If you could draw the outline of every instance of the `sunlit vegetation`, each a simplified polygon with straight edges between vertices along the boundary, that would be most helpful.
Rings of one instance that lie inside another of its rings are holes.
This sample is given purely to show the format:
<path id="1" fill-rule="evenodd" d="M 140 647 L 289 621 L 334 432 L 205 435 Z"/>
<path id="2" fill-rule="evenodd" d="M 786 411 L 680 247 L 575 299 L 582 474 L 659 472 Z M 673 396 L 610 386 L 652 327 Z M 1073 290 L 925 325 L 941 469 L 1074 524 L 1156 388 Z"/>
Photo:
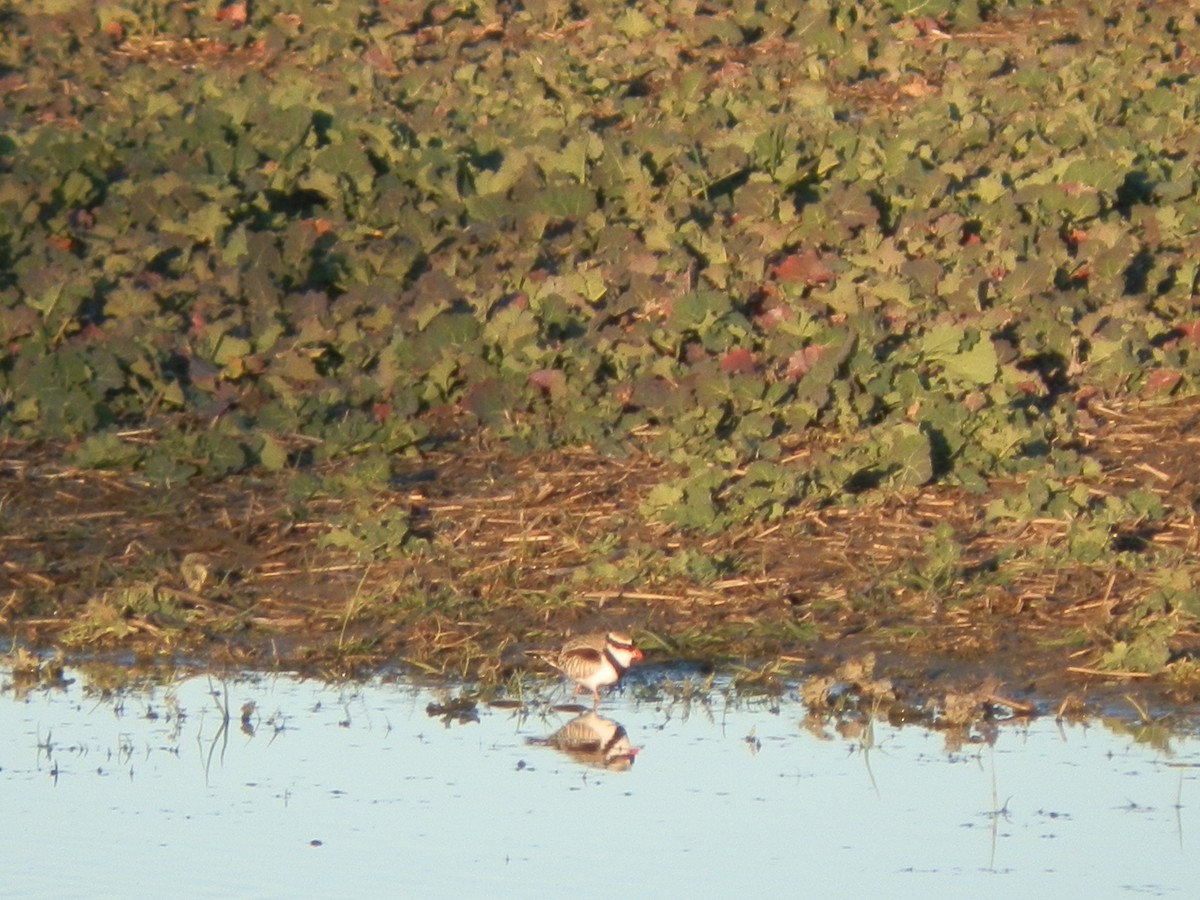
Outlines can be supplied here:
<path id="1" fill-rule="evenodd" d="M 916 608 L 959 617 L 1050 606 L 1062 572 L 1089 571 L 1075 605 L 1109 615 L 1085 624 L 1086 668 L 1160 672 L 1200 611 L 1193 575 L 1190 509 L 1157 456 L 1135 471 L 1106 433 L 1128 423 L 1131 448 L 1153 454 L 1153 406 L 1195 397 L 1200 381 L 1200 267 L 1198 13 L 1184 2 L 654 2 L 82 2 L 57 0 L 0 11 L 0 439 L 22 448 L 50 446 L 75 471 L 114 470 L 156 488 L 289 474 L 289 494 L 271 528 L 303 524 L 306 554 L 341 553 L 361 589 L 330 613 L 342 649 L 385 655 L 396 647 L 352 627 L 400 613 L 373 581 L 395 559 L 442 560 L 444 573 L 403 605 L 403 617 L 454 607 L 468 591 L 533 591 L 547 605 L 569 608 L 575 594 L 526 577 L 539 548 L 507 546 L 508 563 L 478 572 L 419 501 L 379 505 L 399 466 L 477 442 L 515 454 L 581 450 L 638 463 L 616 515 L 631 552 L 602 532 L 554 523 L 554 549 L 578 592 L 680 596 L 716 584 L 754 595 L 755 612 L 693 632 L 695 651 L 750 638 L 747 652 L 771 654 L 866 620 L 913 629 Z M 953 499 L 958 514 L 826 569 L 868 581 L 803 589 L 749 535 L 812 536 L 818 508 L 864 517 L 936 492 Z M 186 629 L 204 610 L 198 589 L 166 595 L 152 576 L 122 581 L 98 568 L 77 630 L 123 638 L 138 621 Z M 462 616 L 451 612 L 428 639 L 449 642 Z M 22 581 L 27 616 L 46 599 Z M 235 607 L 225 627 L 247 627 L 255 616 Z"/>

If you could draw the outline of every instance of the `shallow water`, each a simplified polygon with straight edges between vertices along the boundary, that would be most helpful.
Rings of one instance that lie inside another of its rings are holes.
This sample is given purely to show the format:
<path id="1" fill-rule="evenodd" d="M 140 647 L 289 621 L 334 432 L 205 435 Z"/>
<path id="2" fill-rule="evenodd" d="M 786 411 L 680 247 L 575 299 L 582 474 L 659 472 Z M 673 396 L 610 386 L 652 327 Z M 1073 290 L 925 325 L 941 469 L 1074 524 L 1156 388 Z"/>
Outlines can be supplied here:
<path id="1" fill-rule="evenodd" d="M 1099 726 L 1061 726 L 1049 719 L 999 726 L 991 741 L 947 747 L 947 735 L 912 727 L 813 724 L 797 700 L 731 700 L 718 693 L 706 704 L 616 695 L 572 728 L 624 726 L 599 736 L 609 751 L 568 752 L 542 742 L 576 717 L 573 713 L 478 707 L 477 718 L 429 715 L 429 703 L 446 705 L 453 693 L 394 681 L 338 686 L 286 677 L 186 678 L 170 686 L 102 695 L 72 671 L 67 686 L 19 692 L 0 671 L 0 846 L 4 846 L 6 897 L 192 897 L 517 897 L 724 896 L 782 892 L 829 897 L 1163 896 L 1196 896 L 1200 742 L 1179 735 L 1155 748 Z"/>

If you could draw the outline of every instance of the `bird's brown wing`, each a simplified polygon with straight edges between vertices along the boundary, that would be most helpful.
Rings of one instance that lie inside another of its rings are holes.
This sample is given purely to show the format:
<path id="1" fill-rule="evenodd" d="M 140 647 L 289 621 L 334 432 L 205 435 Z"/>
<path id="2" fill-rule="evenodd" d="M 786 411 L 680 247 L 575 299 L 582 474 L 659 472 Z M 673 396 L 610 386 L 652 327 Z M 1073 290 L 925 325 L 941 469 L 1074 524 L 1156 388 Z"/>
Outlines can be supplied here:
<path id="1" fill-rule="evenodd" d="M 531 658 L 539 660 L 564 671 L 569 668 L 585 667 L 599 664 L 603 658 L 603 651 L 592 647 L 582 646 L 569 646 L 560 651 L 528 650 L 525 654 Z"/>
<path id="2" fill-rule="evenodd" d="M 562 652 L 567 653 L 582 649 L 590 649 L 601 653 L 607 645 L 607 639 L 605 634 L 586 634 L 574 637 L 569 640 L 563 645 Z"/>
<path id="3" fill-rule="evenodd" d="M 602 650 L 586 646 L 565 649 L 559 656 L 558 664 L 562 667 L 574 665 L 585 666 L 594 666 L 600 664 L 604 658 L 604 654 Z"/>

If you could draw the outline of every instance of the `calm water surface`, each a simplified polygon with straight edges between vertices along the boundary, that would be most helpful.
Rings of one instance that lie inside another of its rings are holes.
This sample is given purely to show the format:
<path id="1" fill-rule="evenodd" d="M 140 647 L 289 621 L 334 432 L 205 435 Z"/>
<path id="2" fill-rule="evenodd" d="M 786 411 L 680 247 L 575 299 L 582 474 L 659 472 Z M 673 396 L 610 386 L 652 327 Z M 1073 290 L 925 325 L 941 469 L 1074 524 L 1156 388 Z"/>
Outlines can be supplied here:
<path id="1" fill-rule="evenodd" d="M 713 700 L 708 704 L 614 696 L 594 715 L 479 707 L 476 720 L 430 714 L 429 704 L 446 705 L 454 693 L 388 680 L 347 687 L 285 677 L 185 678 L 174 685 L 103 695 L 72 671 L 67 686 L 20 692 L 0 670 L 0 840 L 4 861 L 3 895 L 18 897 L 465 897 L 729 897 L 755 894 L 830 897 L 1200 897 L 1200 743 L 1186 736 L 1154 748 L 1100 726 L 1061 726 L 1049 719 L 1000 727 L 994 741 L 948 746 L 945 734 L 876 724 L 864 733 L 810 721 L 798 700 Z"/>

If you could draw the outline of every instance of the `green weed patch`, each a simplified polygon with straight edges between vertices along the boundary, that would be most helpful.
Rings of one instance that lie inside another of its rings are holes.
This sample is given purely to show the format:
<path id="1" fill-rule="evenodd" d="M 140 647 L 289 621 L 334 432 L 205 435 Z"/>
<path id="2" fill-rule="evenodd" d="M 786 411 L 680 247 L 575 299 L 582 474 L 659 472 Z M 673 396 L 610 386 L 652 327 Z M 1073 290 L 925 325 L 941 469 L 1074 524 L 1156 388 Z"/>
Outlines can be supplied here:
<path id="1" fill-rule="evenodd" d="M 11 437 L 77 440 L 79 464 L 137 466 L 158 483 L 422 446 L 446 429 L 483 429 L 531 448 L 570 444 L 639 449 L 686 464 L 692 473 L 647 500 L 645 515 L 707 530 L 765 518 L 806 497 L 843 501 L 864 489 L 940 483 L 971 485 L 1076 451 L 1077 412 L 1093 398 L 1196 391 L 1197 161 L 1194 12 L 1184 4 L 883 3 L 594 5 L 542 4 L 536 12 L 494 4 L 95 4 L 65 2 L 8 13 L 0 44 L 0 429 Z M 118 434 L 151 427 L 159 438 L 131 448 Z M 824 440 L 823 454 L 796 466 L 796 448 Z"/>

